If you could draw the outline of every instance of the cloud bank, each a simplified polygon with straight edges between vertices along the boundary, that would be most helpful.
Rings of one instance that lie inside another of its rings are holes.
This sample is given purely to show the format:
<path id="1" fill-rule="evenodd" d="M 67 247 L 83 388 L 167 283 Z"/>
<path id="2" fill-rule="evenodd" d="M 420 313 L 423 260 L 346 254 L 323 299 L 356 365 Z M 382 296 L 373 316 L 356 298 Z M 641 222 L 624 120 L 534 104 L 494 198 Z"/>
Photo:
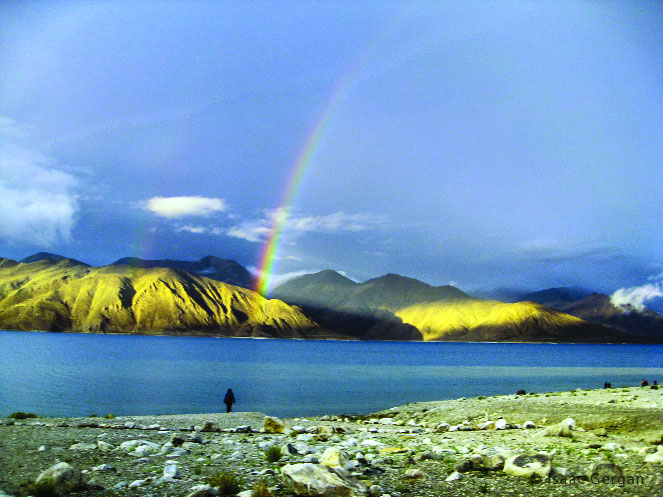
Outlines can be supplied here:
<path id="1" fill-rule="evenodd" d="M 0 116 L 0 236 L 13 242 L 26 243 L 47 247 L 60 240 L 69 240 L 75 221 L 75 216 L 78 208 L 75 190 L 79 181 L 53 158 L 40 152 L 37 147 L 29 142 L 29 132 L 17 122 L 6 117 Z"/>
<path id="2" fill-rule="evenodd" d="M 299 216 L 287 215 L 283 227 L 283 231 L 295 236 L 310 232 L 326 233 L 343 232 L 357 232 L 376 228 L 386 225 L 387 219 L 383 216 L 378 216 L 364 213 L 358 214 L 349 214 L 339 211 L 332 214 L 321 216 Z M 228 229 L 227 235 L 253 242 L 264 242 L 271 232 L 277 217 L 281 211 L 277 210 L 267 211 L 266 216 L 260 219 L 245 221 Z"/>
<path id="3" fill-rule="evenodd" d="M 162 217 L 171 218 L 180 218 L 192 216 L 206 217 L 216 212 L 221 212 L 227 210 L 226 202 L 222 199 L 218 198 L 210 198 L 198 196 L 180 196 L 176 197 L 153 197 L 146 202 L 146 209 L 153 213 Z"/>

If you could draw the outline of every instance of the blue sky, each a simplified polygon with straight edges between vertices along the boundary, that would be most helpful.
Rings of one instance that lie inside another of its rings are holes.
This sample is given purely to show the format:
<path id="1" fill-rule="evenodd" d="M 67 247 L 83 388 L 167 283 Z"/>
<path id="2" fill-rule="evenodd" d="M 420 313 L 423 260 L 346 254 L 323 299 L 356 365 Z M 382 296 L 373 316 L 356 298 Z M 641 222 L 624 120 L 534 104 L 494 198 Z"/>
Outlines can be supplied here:
<path id="1" fill-rule="evenodd" d="M 0 255 L 17 259 L 43 249 L 101 265 L 127 255 L 195 260 L 209 253 L 255 267 L 297 156 L 330 99 L 351 69 L 292 205 L 276 268 L 281 275 L 333 268 L 361 280 L 393 271 L 435 284 L 452 283 L 468 291 L 578 285 L 606 292 L 659 282 L 663 267 L 663 90 L 663 4 L 656 2 L 275 2 L 120 2 L 3 2 L 0 8 Z"/>

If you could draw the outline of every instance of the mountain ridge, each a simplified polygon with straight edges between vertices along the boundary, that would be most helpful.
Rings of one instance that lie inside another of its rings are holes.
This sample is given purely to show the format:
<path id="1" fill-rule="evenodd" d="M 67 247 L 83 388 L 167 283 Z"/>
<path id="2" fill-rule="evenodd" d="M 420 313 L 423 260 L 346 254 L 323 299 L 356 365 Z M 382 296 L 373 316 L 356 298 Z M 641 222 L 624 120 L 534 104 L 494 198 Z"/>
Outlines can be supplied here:
<path id="1" fill-rule="evenodd" d="M 97 268 L 73 263 L 68 259 L 53 260 L 47 259 L 30 263 L 21 263 L 3 258 L 0 262 L 0 326 L 5 329 L 25 330 L 74 331 L 90 333 L 146 333 L 305 338 L 350 338 L 322 328 L 296 308 L 276 299 L 266 299 L 254 291 L 170 268 L 139 268 L 128 266 L 105 266 Z"/>

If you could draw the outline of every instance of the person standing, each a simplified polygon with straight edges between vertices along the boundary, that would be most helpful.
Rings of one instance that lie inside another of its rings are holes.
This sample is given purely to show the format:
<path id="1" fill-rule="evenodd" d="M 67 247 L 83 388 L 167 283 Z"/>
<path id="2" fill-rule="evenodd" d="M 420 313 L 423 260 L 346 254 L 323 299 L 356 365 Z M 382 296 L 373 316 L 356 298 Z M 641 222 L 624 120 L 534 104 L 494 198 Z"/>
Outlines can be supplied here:
<path id="1" fill-rule="evenodd" d="M 234 394 L 230 388 L 229 388 L 226 393 L 224 398 L 224 402 L 226 405 L 226 412 L 229 413 L 231 412 L 232 404 L 236 403 L 236 400 Z"/>

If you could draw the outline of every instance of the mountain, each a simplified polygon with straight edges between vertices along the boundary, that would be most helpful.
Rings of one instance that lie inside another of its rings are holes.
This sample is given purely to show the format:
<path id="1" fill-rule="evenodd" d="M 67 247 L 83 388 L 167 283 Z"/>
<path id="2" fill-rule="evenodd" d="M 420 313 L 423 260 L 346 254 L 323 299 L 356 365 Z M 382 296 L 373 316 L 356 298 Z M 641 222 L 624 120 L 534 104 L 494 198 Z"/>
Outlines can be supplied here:
<path id="1" fill-rule="evenodd" d="M 185 271 L 198 276 L 202 276 L 219 281 L 246 288 L 251 288 L 253 279 L 249 272 L 242 266 L 234 260 L 224 259 L 213 256 L 206 256 L 197 261 L 159 260 L 147 260 L 134 257 L 127 257 L 119 259 L 111 264 L 115 266 L 120 265 L 124 265 L 143 268 L 168 268 Z"/>
<path id="2" fill-rule="evenodd" d="M 546 305 L 558 310 L 588 321 L 618 330 L 622 332 L 641 337 L 648 337 L 663 340 L 663 316 L 648 308 L 638 309 L 629 305 L 615 306 L 608 295 L 595 293 L 584 296 L 565 291 L 565 289 L 552 288 L 524 296 L 523 298 Z"/>
<path id="3" fill-rule="evenodd" d="M 389 274 L 361 283 L 356 283 L 333 271 L 328 270 L 289 280 L 274 290 L 274 295 L 287 302 L 301 306 L 311 317 L 322 325 L 363 339 L 376 337 L 392 339 L 473 341 L 537 341 L 596 342 L 629 340 L 629 336 L 532 302 L 508 303 L 471 297 L 453 286 L 432 286 L 418 280 L 394 274 Z"/>
<path id="4" fill-rule="evenodd" d="M 58 261 L 67 259 L 72 261 L 78 264 L 88 266 L 86 263 L 65 257 L 60 255 L 47 252 L 39 252 L 24 258 L 18 262 L 25 263 L 29 263 L 41 261 L 45 260 L 49 260 Z"/>
<path id="5" fill-rule="evenodd" d="M 94 268 L 65 258 L 57 261 L 50 258 L 31 263 L 22 263 L 0 258 L 0 329 L 128 333 L 203 334 L 205 335 L 336 338 L 341 336 L 322 329 L 296 308 L 275 299 L 267 300 L 254 291 L 169 268 L 141 268 L 123 265 Z"/>
<path id="6" fill-rule="evenodd" d="M 535 302 L 557 309 L 566 306 L 571 303 L 585 298 L 589 296 L 591 292 L 579 287 L 556 287 L 526 294 L 521 296 L 517 301 L 528 301 Z"/>

